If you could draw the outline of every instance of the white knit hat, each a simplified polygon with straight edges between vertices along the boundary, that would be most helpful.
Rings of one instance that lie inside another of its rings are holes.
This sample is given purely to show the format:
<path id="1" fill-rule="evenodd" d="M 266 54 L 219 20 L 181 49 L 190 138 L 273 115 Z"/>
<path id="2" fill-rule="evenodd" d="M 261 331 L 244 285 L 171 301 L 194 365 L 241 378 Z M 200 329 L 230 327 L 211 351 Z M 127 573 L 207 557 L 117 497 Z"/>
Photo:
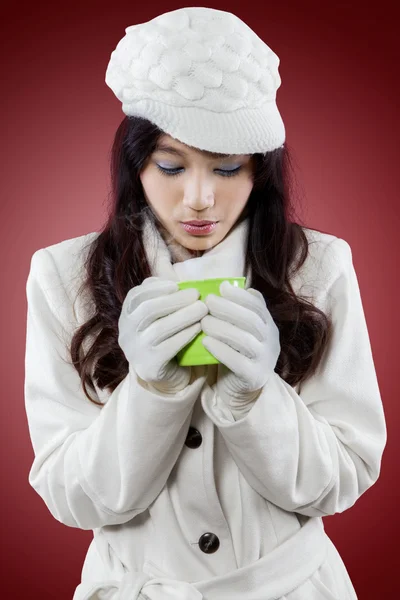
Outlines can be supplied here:
<path id="1" fill-rule="evenodd" d="M 162 14 L 147 22 L 127 27 L 125 36 L 121 39 L 112 53 L 106 72 L 105 81 L 122 103 L 122 110 L 127 115 L 135 115 L 148 119 L 172 137 L 190 146 L 214 152 L 244 154 L 269 151 L 281 146 L 285 140 L 285 128 L 276 104 L 276 92 L 281 83 L 278 68 L 280 59 L 251 28 L 233 13 L 206 7 L 185 7 Z"/>

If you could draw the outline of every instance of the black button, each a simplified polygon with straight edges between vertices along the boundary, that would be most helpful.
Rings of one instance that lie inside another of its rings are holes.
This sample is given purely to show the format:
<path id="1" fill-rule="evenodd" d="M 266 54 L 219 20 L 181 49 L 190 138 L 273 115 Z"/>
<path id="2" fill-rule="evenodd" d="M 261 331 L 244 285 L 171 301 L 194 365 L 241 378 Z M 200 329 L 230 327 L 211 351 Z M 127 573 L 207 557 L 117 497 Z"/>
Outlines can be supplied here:
<path id="1" fill-rule="evenodd" d="M 219 539 L 214 533 L 208 532 L 202 535 L 199 540 L 199 546 L 201 550 L 205 553 L 212 553 L 216 551 L 219 547 L 220 543 Z"/>
<path id="2" fill-rule="evenodd" d="M 202 441 L 202 436 L 199 431 L 195 428 L 190 426 L 188 432 L 187 437 L 185 443 L 189 448 L 197 448 L 201 445 Z"/>

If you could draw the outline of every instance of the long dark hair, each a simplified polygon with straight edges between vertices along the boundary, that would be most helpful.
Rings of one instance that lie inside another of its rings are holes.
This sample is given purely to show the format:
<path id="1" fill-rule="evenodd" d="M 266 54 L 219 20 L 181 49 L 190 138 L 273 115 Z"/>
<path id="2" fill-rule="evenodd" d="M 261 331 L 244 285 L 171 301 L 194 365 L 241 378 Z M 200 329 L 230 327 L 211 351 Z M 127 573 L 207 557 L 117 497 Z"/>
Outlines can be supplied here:
<path id="1" fill-rule="evenodd" d="M 106 223 L 90 245 L 84 264 L 85 276 L 78 293 L 88 292 L 94 307 L 94 314 L 76 330 L 72 337 L 69 349 L 73 363 L 79 374 L 84 392 L 90 401 L 100 404 L 90 396 L 87 385 L 94 389 L 93 378 L 100 389 L 107 388 L 111 393 L 128 373 L 128 362 L 118 343 L 118 321 L 123 301 L 128 291 L 152 275 L 146 256 L 141 234 L 144 216 L 149 210 L 139 176 L 147 157 L 154 152 L 158 139 L 164 132 L 151 122 L 140 117 L 125 117 L 116 131 L 111 152 L 111 206 Z M 292 197 L 294 176 L 289 150 L 286 144 L 265 154 L 253 154 L 255 168 L 253 187 L 246 205 L 246 214 L 249 218 L 249 233 L 246 257 L 246 268 L 251 264 L 252 274 L 251 287 L 258 289 L 268 301 L 268 308 L 280 331 L 281 352 L 275 370 L 286 382 L 293 386 L 309 377 L 316 371 L 331 334 L 331 322 L 323 312 L 306 299 L 297 297 L 289 281 L 308 257 L 308 240 L 301 224 L 295 221 L 295 210 Z M 92 342 L 88 349 L 83 349 L 89 338 Z"/>

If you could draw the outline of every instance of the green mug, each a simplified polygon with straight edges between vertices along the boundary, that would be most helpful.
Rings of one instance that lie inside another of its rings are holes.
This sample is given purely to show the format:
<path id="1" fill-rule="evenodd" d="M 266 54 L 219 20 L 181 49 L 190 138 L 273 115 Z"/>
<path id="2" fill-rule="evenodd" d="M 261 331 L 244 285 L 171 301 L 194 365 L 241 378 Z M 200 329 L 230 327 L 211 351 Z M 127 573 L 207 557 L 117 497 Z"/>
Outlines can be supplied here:
<path id="1" fill-rule="evenodd" d="M 217 364 L 220 362 L 202 345 L 202 340 L 206 334 L 201 330 L 193 340 L 178 352 L 177 357 L 177 361 L 180 366 L 191 366 L 200 365 Z M 226 280 L 236 287 L 245 288 L 246 277 L 226 277 L 224 278 L 216 278 L 197 280 L 189 280 L 177 282 L 179 289 L 195 288 L 199 290 L 200 294 L 199 300 L 204 301 L 207 295 L 211 293 L 220 296 L 219 288 L 221 283 Z"/>

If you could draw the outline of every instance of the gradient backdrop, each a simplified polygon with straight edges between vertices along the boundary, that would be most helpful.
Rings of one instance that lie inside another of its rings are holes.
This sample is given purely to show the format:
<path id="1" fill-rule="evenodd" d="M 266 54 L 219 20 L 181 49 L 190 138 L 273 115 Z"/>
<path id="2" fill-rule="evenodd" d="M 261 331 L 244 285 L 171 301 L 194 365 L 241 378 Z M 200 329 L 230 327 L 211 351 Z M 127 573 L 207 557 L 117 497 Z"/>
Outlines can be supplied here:
<path id="1" fill-rule="evenodd" d="M 108 156 L 115 130 L 123 116 L 120 104 L 103 80 L 111 52 L 131 24 L 147 21 L 160 13 L 187 5 L 174 3 L 92 2 L 52 3 L 41 1 L 2 10 L 2 163 L 1 225 L 2 263 L 2 393 L 1 444 L 2 598 L 36 600 L 71 600 L 92 534 L 57 523 L 27 480 L 33 456 L 25 414 L 23 396 L 26 313 L 25 285 L 31 256 L 36 249 L 95 230 L 103 224 L 109 185 Z M 360 600 L 398 599 L 399 533 L 398 434 L 398 335 L 399 187 L 398 50 L 395 44 L 397 28 L 393 3 L 382 1 L 368 7 L 365 2 L 282 1 L 259 4 L 254 2 L 224 2 L 208 5 L 237 13 L 279 55 L 282 81 L 277 98 L 297 167 L 297 194 L 302 218 L 310 225 L 349 241 L 359 281 L 388 427 L 388 443 L 385 451 L 380 479 L 350 510 L 324 519 L 325 527 L 344 560 Z"/>

